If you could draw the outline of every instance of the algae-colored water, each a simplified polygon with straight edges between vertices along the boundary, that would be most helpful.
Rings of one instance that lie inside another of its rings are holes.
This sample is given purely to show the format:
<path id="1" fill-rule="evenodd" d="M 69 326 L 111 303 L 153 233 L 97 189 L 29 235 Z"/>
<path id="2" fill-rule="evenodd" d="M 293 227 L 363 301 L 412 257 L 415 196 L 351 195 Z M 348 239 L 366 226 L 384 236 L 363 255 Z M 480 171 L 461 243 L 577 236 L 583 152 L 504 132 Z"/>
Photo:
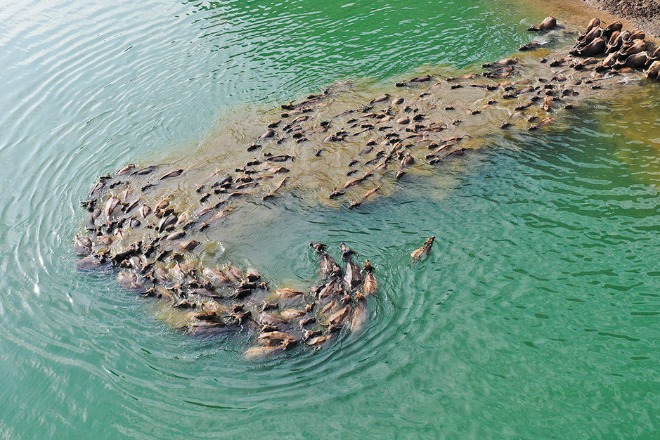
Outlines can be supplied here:
<path id="1" fill-rule="evenodd" d="M 191 337 L 170 328 L 155 303 L 119 290 L 112 276 L 76 274 L 70 242 L 85 218 L 79 204 L 99 176 L 131 162 L 148 164 L 180 158 L 201 148 L 234 148 L 216 141 L 233 115 L 271 107 L 346 79 L 369 83 L 437 65 L 460 69 L 508 55 L 529 38 L 524 29 L 548 11 L 521 11 L 508 2 L 204 2 L 139 4 L 47 1 L 15 4 L 0 11 L 0 155 L 2 274 L 0 281 L 0 438 L 207 438 L 654 438 L 659 422 L 660 213 L 658 208 L 660 107 L 658 86 L 632 85 L 626 97 L 587 103 L 546 131 L 499 138 L 461 165 L 431 176 L 417 176 L 356 213 L 317 204 L 313 198 L 288 198 L 223 243 L 225 254 L 239 263 L 256 265 L 272 281 L 294 284 L 314 278 L 317 265 L 306 244 L 317 239 L 335 247 L 343 240 L 376 264 L 381 287 L 364 330 L 320 351 L 294 351 L 261 363 L 244 362 L 242 340 Z M 431 234 L 439 236 L 430 258 L 412 267 L 408 254 Z"/>

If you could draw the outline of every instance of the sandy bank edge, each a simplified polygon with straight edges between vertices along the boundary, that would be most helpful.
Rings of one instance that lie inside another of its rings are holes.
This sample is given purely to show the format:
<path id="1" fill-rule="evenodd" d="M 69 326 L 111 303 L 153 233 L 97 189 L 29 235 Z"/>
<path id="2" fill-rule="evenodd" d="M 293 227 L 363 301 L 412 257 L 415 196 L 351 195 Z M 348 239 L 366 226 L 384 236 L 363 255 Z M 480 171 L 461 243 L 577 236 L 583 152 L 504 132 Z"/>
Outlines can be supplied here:
<path id="1" fill-rule="evenodd" d="M 606 11 L 616 16 L 620 16 L 630 19 L 638 28 L 655 37 L 660 37 L 660 3 L 656 0 L 581 0 L 592 7 Z"/>

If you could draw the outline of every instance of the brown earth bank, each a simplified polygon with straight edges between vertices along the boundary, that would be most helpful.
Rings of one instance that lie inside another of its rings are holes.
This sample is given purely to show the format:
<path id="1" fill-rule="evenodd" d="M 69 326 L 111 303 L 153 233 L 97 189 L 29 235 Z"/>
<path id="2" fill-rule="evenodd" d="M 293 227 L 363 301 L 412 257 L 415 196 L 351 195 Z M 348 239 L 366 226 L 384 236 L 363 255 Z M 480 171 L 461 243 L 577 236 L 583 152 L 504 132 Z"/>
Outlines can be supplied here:
<path id="1" fill-rule="evenodd" d="M 614 15 L 628 18 L 642 30 L 656 37 L 660 37 L 660 1 L 656 0 L 582 0 L 589 5 L 598 9 L 604 10 Z"/>

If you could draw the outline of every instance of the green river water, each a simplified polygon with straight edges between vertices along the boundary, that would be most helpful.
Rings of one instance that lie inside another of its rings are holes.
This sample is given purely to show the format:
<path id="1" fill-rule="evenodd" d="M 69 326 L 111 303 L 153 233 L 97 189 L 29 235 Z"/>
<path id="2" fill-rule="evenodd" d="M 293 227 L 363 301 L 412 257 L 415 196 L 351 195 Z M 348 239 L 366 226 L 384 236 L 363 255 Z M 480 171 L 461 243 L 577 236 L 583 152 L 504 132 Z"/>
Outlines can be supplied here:
<path id="1" fill-rule="evenodd" d="M 307 245 L 311 240 L 327 242 L 334 250 L 342 240 L 375 263 L 380 286 L 364 330 L 319 351 L 295 349 L 260 363 L 243 360 L 244 340 L 192 337 L 166 325 L 153 302 L 120 290 L 113 276 L 77 274 L 71 244 L 85 217 L 79 204 L 99 177 L 130 162 L 145 164 L 193 153 L 221 130 L 224 117 L 247 106 L 272 107 L 345 79 L 380 81 L 430 66 L 464 68 L 509 55 L 530 38 L 525 29 L 550 11 L 502 1 L 286 1 L 166 2 L 32 0 L 1 3 L 0 24 L 0 439 L 94 438 L 658 438 L 660 433 L 660 87 L 642 82 L 609 102 L 586 102 L 545 131 L 500 136 L 460 165 L 406 181 L 392 196 L 381 198 L 355 212 L 316 205 L 308 200 L 288 199 L 270 217 L 246 226 L 245 236 L 234 237 L 227 253 L 255 264 L 274 283 L 313 280 L 318 266 Z M 438 238 L 429 258 L 412 266 L 409 254 L 432 234 Z"/>

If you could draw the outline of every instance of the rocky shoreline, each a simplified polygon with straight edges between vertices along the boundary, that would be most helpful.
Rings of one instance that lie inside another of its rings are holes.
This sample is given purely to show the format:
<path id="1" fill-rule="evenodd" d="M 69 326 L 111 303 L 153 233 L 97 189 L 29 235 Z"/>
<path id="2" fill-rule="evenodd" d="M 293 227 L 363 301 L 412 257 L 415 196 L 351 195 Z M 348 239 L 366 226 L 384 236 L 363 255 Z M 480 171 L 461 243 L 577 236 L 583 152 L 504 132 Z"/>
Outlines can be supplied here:
<path id="1" fill-rule="evenodd" d="M 606 11 L 616 16 L 622 17 L 630 19 L 643 31 L 655 37 L 660 37 L 660 3 L 656 0 L 582 0 L 592 7 Z"/>
<path id="2" fill-rule="evenodd" d="M 353 260 L 355 252 L 342 243 L 341 267 L 322 243 L 312 243 L 310 248 L 320 262 L 321 277 L 304 290 L 267 283 L 253 267 L 240 268 L 228 261 L 217 261 L 211 242 L 229 233 L 232 223 L 240 231 L 241 217 L 249 207 L 274 205 L 290 191 L 311 191 L 348 213 L 406 183 L 407 175 L 426 171 L 438 173 L 500 133 L 510 130 L 537 130 L 553 123 L 558 115 L 592 98 L 604 97 L 642 78 L 642 68 L 648 78 L 658 78 L 660 52 L 638 32 L 625 31 L 620 23 L 603 26 L 594 18 L 573 48 L 550 50 L 548 41 L 561 41 L 565 31 L 550 17 L 531 30 L 545 34 L 542 39 L 533 39 L 514 57 L 483 65 L 484 72 L 452 76 L 426 74 L 395 83 L 387 92 L 368 97 L 358 105 L 346 105 L 341 87 L 330 88 L 297 102 L 282 105 L 278 115 L 264 127 L 260 135 L 225 157 L 199 157 L 195 163 L 140 166 L 130 164 L 113 174 L 102 177 L 82 204 L 87 211 L 86 229 L 75 238 L 74 249 L 81 258 L 76 265 L 80 271 L 109 270 L 116 272 L 121 287 L 166 302 L 182 316 L 180 327 L 191 332 L 244 334 L 257 344 L 245 351 L 246 358 L 258 358 L 296 346 L 319 347 L 349 332 L 358 332 L 368 317 L 367 299 L 378 290 L 374 267 L 368 259 L 360 269 Z M 429 253 L 434 236 L 411 255 L 414 261 Z"/>

